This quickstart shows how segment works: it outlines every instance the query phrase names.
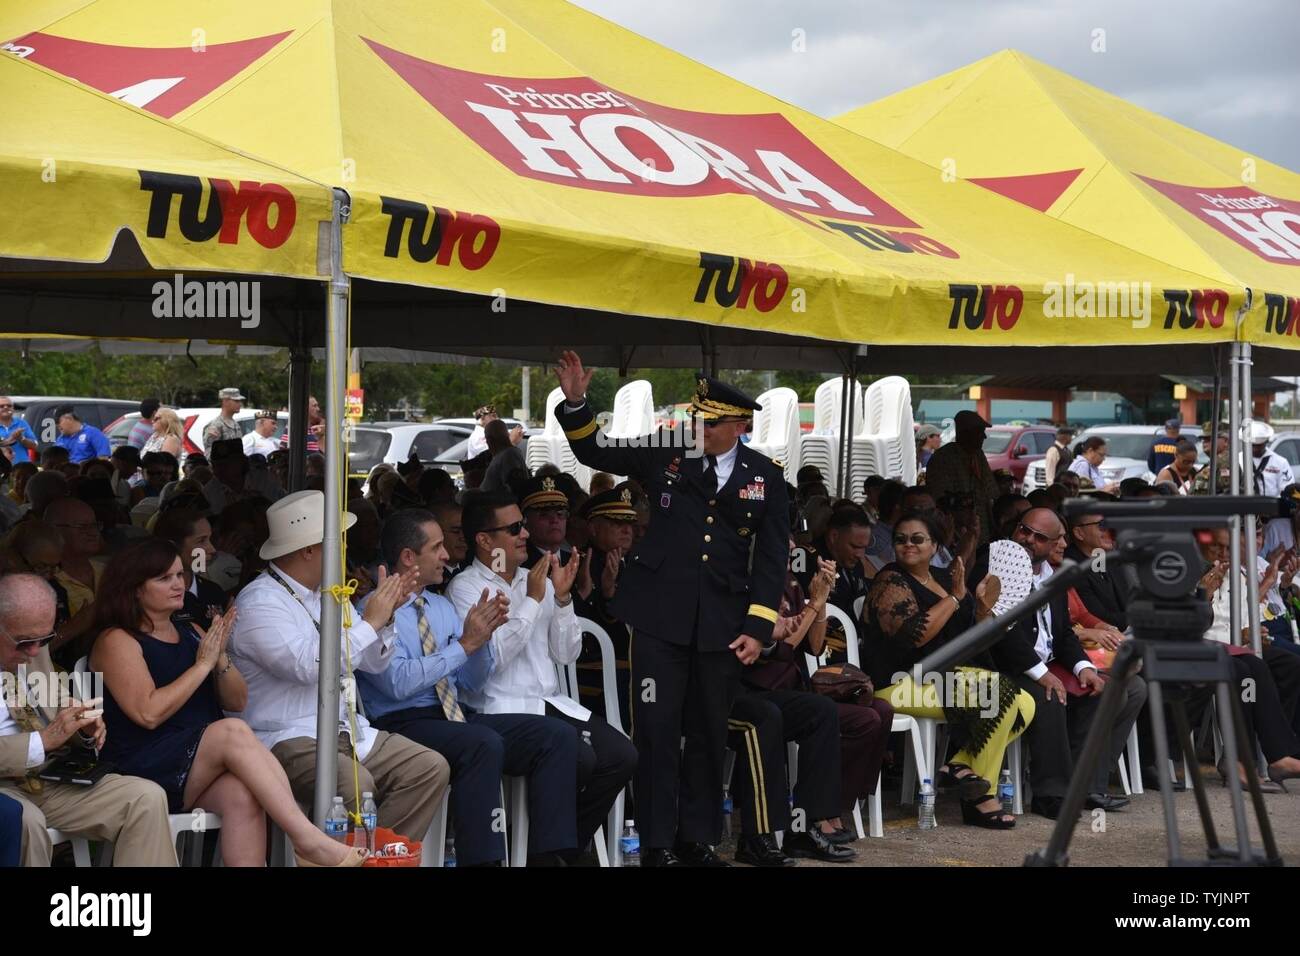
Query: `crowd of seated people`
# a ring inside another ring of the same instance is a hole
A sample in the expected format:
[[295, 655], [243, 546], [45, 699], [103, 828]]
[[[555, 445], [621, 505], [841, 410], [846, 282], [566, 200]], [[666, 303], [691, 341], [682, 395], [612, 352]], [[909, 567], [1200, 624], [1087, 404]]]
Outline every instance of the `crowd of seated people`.
[[[323, 581], [324, 456], [310, 455], [306, 490], [286, 495], [288, 452], [248, 456], [241, 440], [220, 438], [183, 461], [173, 418], [157, 409], [145, 444], [73, 461], [61, 445], [5, 469], [6, 526], [0, 539], [0, 665], [6, 672], [71, 670], [82, 660], [104, 680], [102, 714], [74, 699], [40, 713], [16, 705], [0, 708], [0, 865], [48, 865], [54, 853], [45, 828], [114, 843], [116, 865], [175, 865], [167, 815], [202, 809], [222, 816], [220, 847], [225, 865], [265, 865], [270, 820], [286, 834], [300, 865], [358, 866], [366, 855], [329, 839], [304, 813], [314, 803], [319, 632]], [[917, 674], [917, 662], [998, 611], [1001, 582], [989, 571], [991, 546], [1014, 542], [1036, 588], [1066, 561], [1085, 563], [1115, 542], [1099, 514], [1064, 516], [1064, 501], [1188, 493], [1195, 487], [1195, 448], [1179, 439], [1156, 481], [1095, 487], [1105, 447], [1060, 448], [1054, 483], [1027, 496], [945, 477], [945, 490], [876, 475], [838, 499], [816, 468], [802, 468], [791, 488], [790, 572], [770, 647], [746, 671], [727, 726], [736, 760], [728, 796], [738, 821], [735, 860], [760, 867], [861, 859], [852, 811], [895, 777], [902, 753], [890, 727], [896, 714], [946, 723], [948, 747], [936, 756], [936, 784], [956, 798], [964, 824], [998, 831], [1016, 826], [996, 790], [1012, 742], [1024, 747], [1031, 812], [1055, 819], [1128, 627], [1126, 583], [1100, 566], [997, 644], [936, 674]], [[461, 482], [414, 459], [348, 482], [345, 556], [353, 600], [341, 669], [356, 682], [361, 711], [340, 700], [337, 790], [351, 810], [366, 791], [377, 799], [379, 825], [422, 840], [447, 788], [460, 866], [498, 866], [506, 860], [501, 777], [528, 779], [528, 865], [592, 865], [597, 834], [639, 760], [630, 740], [629, 629], [610, 610], [624, 566], [644, 534], [650, 506], [638, 485], [598, 472], [587, 487], [550, 464], [530, 474], [511, 434], [496, 420], [484, 427], [487, 449]], [[1259, 656], [1230, 627], [1226, 528], [1202, 535], [1213, 623], [1205, 638], [1229, 645], [1235, 672], [1258, 690], [1242, 707], [1247, 735], [1267, 761], [1218, 768], [1276, 791], [1300, 772], [1299, 517], [1260, 522], [1257, 569], [1241, 573], [1240, 600], [1258, 602], [1266, 640]], [[1133, 676], [1106, 734], [1105, 757], [1089, 782], [1089, 807], [1122, 810], [1111, 776], [1136, 726], [1147, 766], [1128, 771], [1153, 775], [1146, 682]], [[65, 747], [93, 746], [115, 770], [87, 789], [38, 778]], [[849, 703], [817, 692], [814, 673], [854, 656], [871, 690]], [[925, 455], [946, 468], [977, 455], [978, 422], [965, 420], [961, 448], [947, 452], [927, 434]], [[612, 661], [579, 622], [586, 619], [610, 636]], [[573, 664], [580, 678], [570, 698], [556, 672]], [[798, 744], [798, 773], [787, 777], [787, 744]], [[1210, 703], [1192, 694], [1193, 715]]]

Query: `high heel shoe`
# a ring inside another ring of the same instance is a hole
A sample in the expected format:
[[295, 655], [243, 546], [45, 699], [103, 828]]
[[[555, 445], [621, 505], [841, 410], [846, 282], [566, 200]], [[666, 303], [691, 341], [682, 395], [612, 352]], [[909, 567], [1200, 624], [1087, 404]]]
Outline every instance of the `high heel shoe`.
[[979, 800], [972, 801], [962, 800], [961, 804], [963, 823], [983, 828], [999, 830], [1007, 830], [1015, 827], [1015, 819], [1006, 820], [1002, 818], [1012, 816], [999, 807], [994, 811], [982, 811], [976, 805], [989, 797], [984, 797]]
[[[989, 789], [989, 782], [976, 774], [968, 765], [957, 763], [952, 763], [939, 770], [939, 788], [947, 788], [954, 787], [958, 788], [962, 799], [973, 801], [977, 803], [983, 800]], [[958, 775], [962, 771], [969, 771], [965, 776]]]
[[[1288, 792], [1280, 779], [1275, 779], [1273, 769], [1269, 767], [1269, 779], [1260, 779], [1258, 783], [1261, 793], [1274, 794]], [[1228, 776], [1225, 762], [1221, 761], [1215, 766], [1224, 787], [1228, 787]], [[1300, 776], [1300, 773], [1289, 772], [1281, 779], [1285, 779], [1289, 776]], [[1249, 785], [1245, 782], [1241, 782], [1242, 791], [1248, 791]]]
[[[369, 851], [361, 847], [351, 847], [347, 855], [338, 863], [334, 864], [331, 868], [350, 868], [362, 866], [369, 855]], [[320, 864], [307, 860], [295, 851], [295, 859], [297, 866], [308, 868], [325, 868]]]

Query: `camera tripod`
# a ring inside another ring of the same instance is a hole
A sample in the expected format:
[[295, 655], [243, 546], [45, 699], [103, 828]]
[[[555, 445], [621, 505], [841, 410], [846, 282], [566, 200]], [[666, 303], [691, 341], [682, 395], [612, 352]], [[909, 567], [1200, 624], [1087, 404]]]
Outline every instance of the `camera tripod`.
[[[1177, 640], [1137, 637], [1123, 643], [1117, 652], [1106, 687], [1047, 846], [1025, 858], [1027, 866], [1067, 866], [1068, 848], [1075, 822], [1086, 801], [1091, 777], [1107, 746], [1110, 729], [1123, 706], [1125, 681], [1140, 669], [1147, 683], [1158, 779], [1163, 807], [1170, 866], [1282, 865], [1255, 772], [1248, 773], [1248, 785], [1263, 846], [1262, 853], [1251, 848], [1242, 786], [1237, 771], [1239, 754], [1251, 755], [1254, 749], [1247, 739], [1236, 690], [1237, 682], [1229, 655], [1223, 646], [1200, 641], [1198, 631]], [[1186, 694], [1191, 685], [1212, 685], [1221, 729], [1236, 840], [1235, 846], [1221, 844], [1195, 754], [1186, 706]], [[1185, 761], [1207, 847], [1205, 860], [1184, 858], [1175, 809], [1164, 706], [1167, 702], [1172, 713], [1177, 744]], [[1131, 767], [1129, 773], [1141, 773], [1140, 767]]]

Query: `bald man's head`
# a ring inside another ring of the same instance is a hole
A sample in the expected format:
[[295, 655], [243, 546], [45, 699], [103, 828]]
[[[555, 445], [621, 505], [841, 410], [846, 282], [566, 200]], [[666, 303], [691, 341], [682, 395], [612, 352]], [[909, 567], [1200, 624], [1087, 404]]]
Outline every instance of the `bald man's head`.
[[34, 645], [19, 646], [20, 642], [37, 640], [51, 634], [55, 625], [56, 601], [54, 591], [45, 580], [34, 574], [20, 573], [0, 576], [0, 639], [0, 669], [13, 673], [20, 664], [27, 664], [40, 650]]
[[1058, 541], [1064, 533], [1063, 522], [1054, 510], [1039, 507], [1031, 509], [1024, 513], [1012, 534], [1012, 539], [1026, 548], [1036, 566], [1047, 559]]

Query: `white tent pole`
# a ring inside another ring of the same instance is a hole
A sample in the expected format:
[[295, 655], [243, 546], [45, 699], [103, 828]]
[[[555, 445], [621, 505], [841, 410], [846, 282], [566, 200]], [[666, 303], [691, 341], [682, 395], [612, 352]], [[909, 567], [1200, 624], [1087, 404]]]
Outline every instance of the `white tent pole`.
[[[1230, 494], [1239, 496], [1242, 492], [1241, 475], [1241, 342], [1234, 340], [1232, 344], [1230, 366], [1231, 395], [1229, 413]], [[1235, 515], [1230, 518], [1230, 558], [1228, 578], [1230, 605], [1230, 643], [1239, 643], [1242, 629], [1241, 614], [1242, 597], [1240, 593], [1242, 577], [1241, 531], [1242, 525], [1240, 516]]]
[[[1251, 442], [1251, 428], [1253, 421], [1252, 346], [1248, 342], [1242, 344], [1242, 358], [1241, 367], [1243, 416], [1242, 433], [1243, 493], [1255, 494], [1253, 450]], [[1245, 553], [1244, 562], [1250, 587], [1246, 596], [1251, 645], [1256, 656], [1262, 656], [1259, 602], [1257, 592], [1257, 553], [1256, 528], [1258, 517], [1254, 514], [1245, 515]]]
[[326, 418], [333, 428], [326, 445], [325, 500], [318, 701], [317, 736], [313, 817], [318, 825], [323, 825], [337, 788], [342, 614], [341, 603], [328, 596], [331, 588], [342, 584], [342, 548], [340, 520], [346, 477], [347, 456], [345, 407], [348, 363], [347, 346], [349, 283], [341, 264], [342, 224], [348, 220], [350, 200], [345, 192], [335, 188], [330, 235], [330, 276], [327, 293], [326, 330], [327, 393]]

